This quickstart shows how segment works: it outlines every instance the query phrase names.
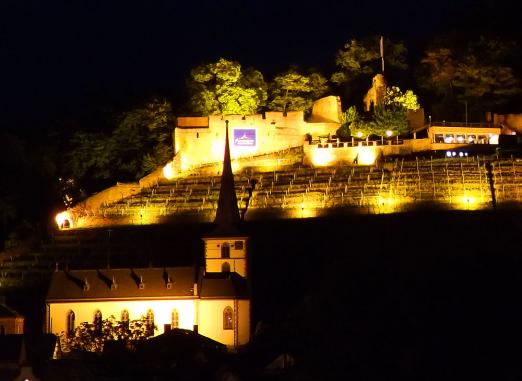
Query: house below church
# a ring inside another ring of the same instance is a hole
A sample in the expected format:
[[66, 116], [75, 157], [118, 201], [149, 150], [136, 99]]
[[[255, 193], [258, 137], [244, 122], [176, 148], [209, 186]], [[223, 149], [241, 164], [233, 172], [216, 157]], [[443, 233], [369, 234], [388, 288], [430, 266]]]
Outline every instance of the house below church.
[[7, 306], [2, 298], [0, 301], [0, 335], [19, 334], [24, 334], [24, 317], [17, 312]]

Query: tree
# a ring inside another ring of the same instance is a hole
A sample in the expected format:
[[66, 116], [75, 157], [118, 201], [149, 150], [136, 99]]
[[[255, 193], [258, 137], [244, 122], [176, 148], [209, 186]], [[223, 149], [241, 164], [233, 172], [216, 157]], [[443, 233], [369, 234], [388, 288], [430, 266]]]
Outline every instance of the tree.
[[458, 64], [454, 79], [454, 86], [459, 89], [458, 99], [476, 102], [480, 101], [483, 104], [489, 106], [504, 103], [508, 101], [509, 97], [519, 93], [521, 90], [519, 86], [519, 81], [515, 76], [512, 67], [485, 64], [481, 64], [476, 55], [470, 54]]
[[275, 77], [270, 86], [270, 98], [269, 109], [277, 111], [302, 111], [309, 112], [312, 107], [313, 101], [323, 95], [328, 91], [328, 82], [326, 78], [319, 73], [313, 71], [310, 75], [301, 74], [294, 67], [286, 72]]
[[106, 180], [127, 181], [133, 181], [140, 178], [170, 160], [173, 156], [172, 135], [174, 126], [172, 108], [168, 100], [160, 101], [156, 99], [139, 108], [123, 113], [117, 119], [117, 126], [110, 134], [98, 133], [76, 132], [71, 139], [71, 147], [67, 155], [67, 171], [68, 177], [79, 180], [80, 185], [100, 181], [104, 186]]
[[373, 113], [364, 117], [358, 112], [355, 106], [349, 107], [342, 115], [342, 125], [337, 131], [337, 135], [345, 139], [351, 136], [362, 138], [366, 138], [371, 135], [384, 136], [397, 136], [408, 132], [408, 125], [407, 114], [409, 110], [416, 110], [420, 107], [417, 97], [411, 89], [404, 92], [396, 85], [387, 87], [383, 106], [377, 106], [373, 108]]
[[[335, 62], [339, 70], [332, 75], [331, 81], [337, 84], [341, 84], [350, 82], [360, 76], [370, 77], [380, 71], [381, 66], [379, 36], [373, 36], [361, 40], [353, 39], [346, 43], [342, 49], [338, 50]], [[390, 39], [386, 38], [383, 43], [386, 65], [396, 69], [403, 70], [407, 69], [406, 58], [407, 50], [403, 42], [394, 43]]]
[[[362, 100], [372, 82], [372, 77], [381, 72], [380, 36], [374, 36], [361, 39], [353, 39], [347, 42], [344, 47], [338, 50], [335, 62], [337, 69], [331, 76], [331, 82], [338, 87], [338, 91], [342, 94], [343, 102], [348, 101], [352, 103], [354, 99], [358, 99]], [[403, 42], [394, 42], [387, 38], [383, 40], [384, 56], [386, 72], [395, 78], [400, 77], [407, 68], [406, 59], [407, 50]]]
[[[111, 340], [126, 341], [135, 341], [144, 340], [151, 335], [149, 322], [146, 316], [143, 316], [139, 319], [128, 321], [117, 321], [113, 315], [108, 318], [103, 320], [101, 332], [95, 328], [95, 324], [87, 322], [81, 322], [71, 335], [65, 332], [61, 332], [59, 338], [60, 346], [62, 353], [68, 353], [72, 351], [80, 351], [102, 353], [105, 342]], [[158, 330], [155, 325], [152, 330]]]
[[405, 111], [410, 110], [416, 110], [420, 108], [418, 101], [417, 95], [411, 90], [406, 90], [404, 93], [398, 86], [390, 86], [386, 88], [386, 94], [384, 100], [385, 106], [390, 107], [397, 109], [401, 109]]
[[[12, 249], [20, 244], [22, 240], [39, 236], [38, 226], [45, 224], [51, 211], [59, 201], [56, 190], [56, 167], [53, 162], [50, 145], [55, 141], [34, 138], [32, 142], [8, 132], [0, 131], [0, 142], [2, 142], [2, 150], [0, 150], [0, 253], [3, 249], [4, 240], [10, 240], [6, 244], [6, 249]], [[34, 191], [37, 184], [38, 191]], [[49, 144], [41, 143], [44, 141]]]
[[512, 64], [514, 55], [516, 51], [516, 43], [481, 37], [477, 40], [461, 42], [451, 41], [445, 41], [427, 49], [421, 61], [421, 68], [418, 78], [420, 86], [425, 88], [438, 97], [442, 96], [443, 114], [451, 114], [451, 107], [458, 103], [469, 103], [475, 111], [479, 115], [497, 105], [507, 103], [512, 96], [521, 92], [520, 83]]
[[420, 86], [433, 91], [439, 95], [446, 96], [452, 96], [456, 69], [456, 64], [454, 59], [452, 50], [447, 48], [433, 48], [425, 51], [424, 56], [421, 61], [421, 65], [424, 69], [425, 73], [420, 74]]
[[343, 139], [351, 138], [353, 130], [356, 134], [360, 123], [361, 123], [362, 119], [355, 106], [351, 106], [341, 114], [341, 126], [336, 132], [337, 136]]
[[373, 121], [371, 122], [372, 128], [372, 133], [379, 136], [388, 136], [388, 137], [401, 135], [408, 132], [408, 123], [405, 110], [399, 107], [376, 107], [374, 110]]
[[246, 115], [255, 113], [260, 107], [264, 105], [267, 98], [267, 86], [260, 71], [250, 68], [243, 72], [240, 63], [220, 58], [217, 62], [201, 65], [191, 70], [191, 76], [188, 82], [190, 94], [190, 107], [193, 112], [204, 115], [235, 114]]

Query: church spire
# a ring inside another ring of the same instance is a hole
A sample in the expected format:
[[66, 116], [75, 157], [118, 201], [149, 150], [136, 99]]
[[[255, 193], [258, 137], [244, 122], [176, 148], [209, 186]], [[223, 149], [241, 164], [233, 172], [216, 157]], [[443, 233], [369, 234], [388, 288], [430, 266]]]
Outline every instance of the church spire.
[[214, 221], [217, 226], [214, 233], [220, 234], [224, 234], [235, 231], [240, 222], [240, 215], [237, 203], [237, 199], [235, 191], [234, 178], [231, 165], [228, 131], [228, 120], [226, 120], [226, 135], [224, 157], [222, 172], [219, 198], [216, 216]]

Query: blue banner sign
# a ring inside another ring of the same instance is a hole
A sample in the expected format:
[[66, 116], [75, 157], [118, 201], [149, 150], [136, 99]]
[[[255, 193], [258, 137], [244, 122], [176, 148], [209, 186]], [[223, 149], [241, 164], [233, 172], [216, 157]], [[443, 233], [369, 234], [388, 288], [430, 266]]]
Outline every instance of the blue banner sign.
[[247, 146], [249, 147], [256, 146], [256, 129], [234, 129], [233, 138], [234, 136], [234, 146]]

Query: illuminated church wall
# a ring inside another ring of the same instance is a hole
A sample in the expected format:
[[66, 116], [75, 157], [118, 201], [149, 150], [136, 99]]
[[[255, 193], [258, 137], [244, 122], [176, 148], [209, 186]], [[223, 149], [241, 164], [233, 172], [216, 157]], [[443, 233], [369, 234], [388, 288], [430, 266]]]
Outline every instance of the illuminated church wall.
[[[199, 317], [200, 323], [198, 329], [198, 333], [211, 338], [228, 346], [234, 346], [234, 331], [236, 331], [238, 342], [235, 344], [242, 345], [248, 343], [250, 339], [250, 300], [216, 299], [214, 300], [204, 300], [200, 301], [199, 312]], [[234, 314], [234, 324], [233, 329], [223, 329], [223, 310], [228, 306], [232, 307]]]
[[119, 321], [123, 310], [128, 310], [130, 320], [138, 319], [146, 315], [150, 308], [154, 313], [154, 321], [158, 328], [154, 335], [163, 333], [164, 325], [172, 323], [172, 311], [177, 308], [179, 319], [179, 328], [189, 329], [192, 330], [195, 322], [195, 304], [194, 300], [150, 300], [142, 301], [138, 300], [118, 301], [100, 301], [86, 302], [49, 303], [48, 317], [50, 325], [48, 328], [49, 333], [59, 334], [66, 329], [67, 313], [72, 310], [75, 315], [75, 325], [77, 326], [82, 322], [93, 323], [95, 311], [100, 310], [102, 314], [102, 318], [105, 319], [112, 315]]
[[[137, 300], [121, 301], [108, 301], [49, 303], [48, 314], [49, 323], [48, 332], [58, 335], [66, 330], [67, 315], [72, 310], [75, 315], [75, 327], [84, 322], [93, 323], [95, 311], [101, 310], [103, 320], [112, 315], [119, 321], [123, 310], [128, 310], [130, 320], [138, 319], [146, 315], [150, 308], [154, 313], [154, 322], [158, 329], [154, 331], [155, 336], [164, 333], [164, 325], [172, 325], [172, 313], [175, 308], [178, 312], [179, 322], [178, 328], [193, 330], [194, 325], [198, 325], [198, 333], [211, 338], [228, 346], [234, 346], [234, 331], [236, 331], [239, 346], [245, 344], [250, 340], [250, 300], [215, 299], [217, 300], [153, 300], [141, 301]], [[223, 312], [227, 306], [232, 307], [234, 321], [232, 329], [224, 329]]]

